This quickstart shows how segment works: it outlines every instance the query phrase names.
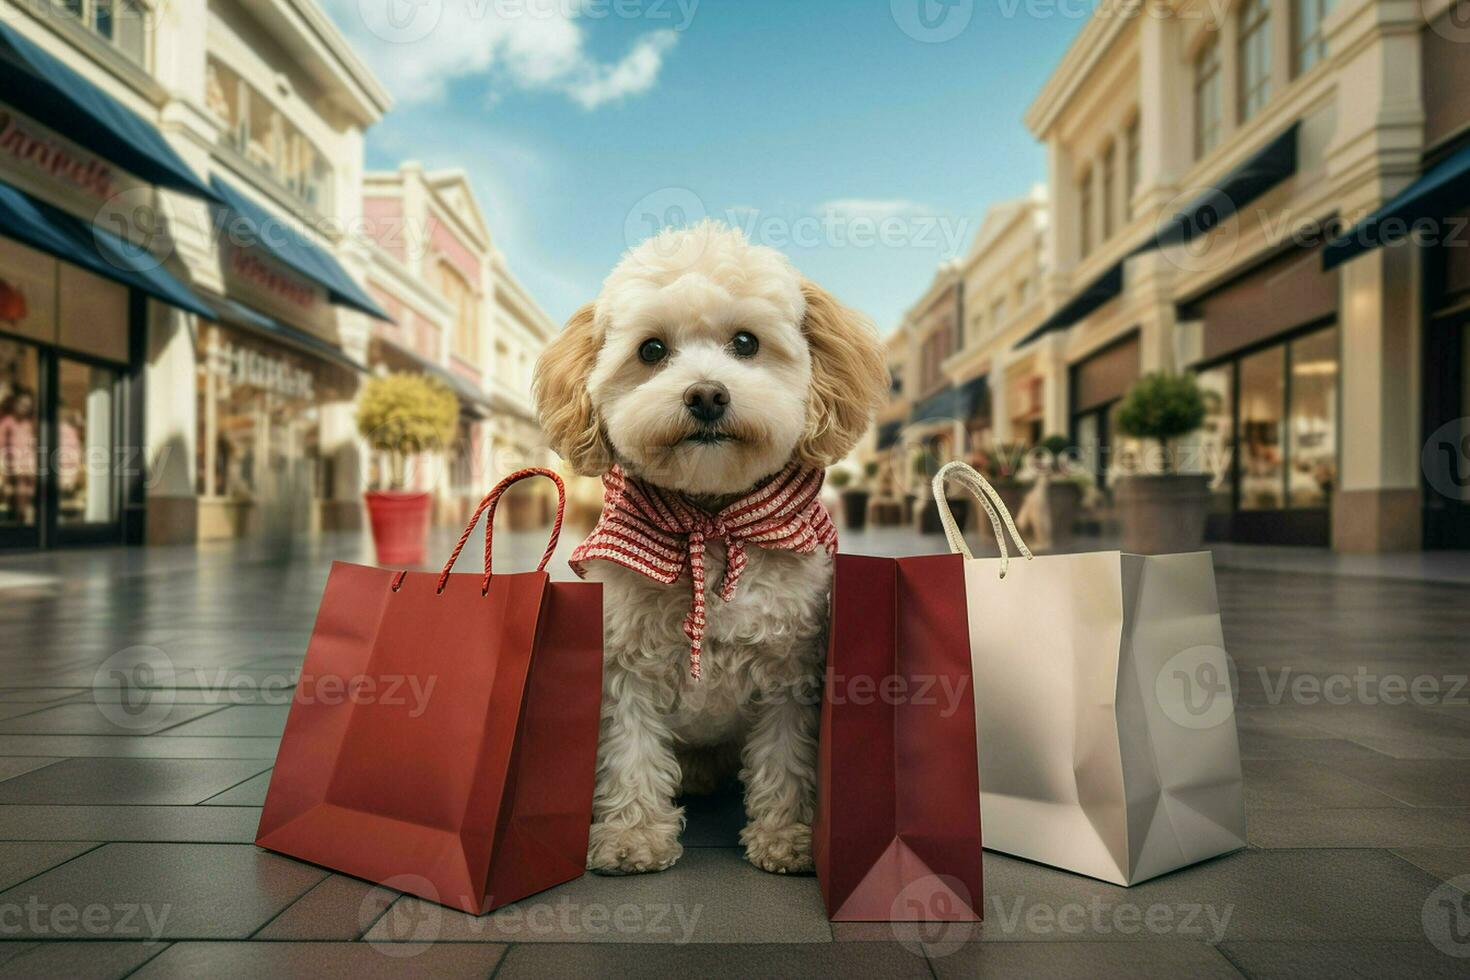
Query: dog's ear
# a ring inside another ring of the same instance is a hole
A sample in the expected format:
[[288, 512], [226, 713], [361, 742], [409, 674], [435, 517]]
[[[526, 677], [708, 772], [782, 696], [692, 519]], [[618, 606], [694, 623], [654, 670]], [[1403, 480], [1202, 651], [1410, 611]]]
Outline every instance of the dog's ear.
[[885, 350], [874, 328], [862, 315], [838, 302], [823, 289], [804, 279], [801, 286], [807, 306], [802, 328], [812, 357], [812, 379], [809, 391], [806, 430], [796, 449], [796, 458], [804, 465], [816, 468], [828, 467], [845, 457], [865, 432], [888, 395], [889, 381]]
[[603, 332], [596, 326], [593, 305], [589, 304], [576, 311], [560, 334], [549, 344], [537, 361], [533, 386], [539, 417], [552, 449], [582, 475], [600, 476], [612, 466], [612, 452], [593, 407], [588, 381], [604, 341]]

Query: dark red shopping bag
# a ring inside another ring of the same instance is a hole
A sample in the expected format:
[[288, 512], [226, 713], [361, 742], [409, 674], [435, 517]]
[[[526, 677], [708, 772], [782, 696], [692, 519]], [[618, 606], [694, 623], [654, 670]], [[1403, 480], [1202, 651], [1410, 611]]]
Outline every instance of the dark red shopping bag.
[[[281, 744], [256, 840], [259, 845], [478, 915], [583, 874], [589, 833], [601, 696], [602, 600], [599, 584], [551, 582], [545, 570], [560, 532], [566, 493], [555, 472], [540, 469], [519, 471], [500, 483], [481, 504], [442, 572], [399, 572], [338, 562], [333, 565]], [[559, 505], [550, 543], [535, 572], [490, 575], [493, 521], [498, 501], [509, 485], [535, 475], [549, 476], [558, 486]], [[449, 574], [482, 512], [487, 511], [484, 574]]]
[[897, 559], [839, 554], [835, 560], [831, 625], [820, 736], [819, 791], [814, 839], [815, 864], [829, 919], [836, 921], [974, 921], [982, 918], [981, 845], [975, 714], [963, 561], [957, 554]]

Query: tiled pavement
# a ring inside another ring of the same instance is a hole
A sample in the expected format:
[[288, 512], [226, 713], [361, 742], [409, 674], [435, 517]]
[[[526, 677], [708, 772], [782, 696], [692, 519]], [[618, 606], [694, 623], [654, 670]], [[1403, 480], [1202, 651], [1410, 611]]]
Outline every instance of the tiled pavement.
[[[740, 817], [733, 797], [692, 805], [685, 858], [669, 873], [635, 878], [585, 877], [484, 918], [472, 918], [256, 849], [251, 843], [290, 693], [330, 557], [362, 558], [360, 540], [335, 538], [301, 550], [290, 563], [238, 549], [37, 554], [0, 562], [0, 977], [181, 977], [250, 975], [371, 978], [406, 975], [496, 978], [642, 976], [1134, 977], [1470, 976], [1470, 660], [1470, 586], [1419, 582], [1403, 561], [1382, 579], [1360, 564], [1336, 576], [1258, 554], [1218, 574], [1228, 643], [1236, 661], [1250, 824], [1250, 849], [1125, 890], [990, 853], [985, 856], [985, 924], [934, 930], [827, 923], [814, 879], [767, 876], [744, 863], [734, 843]], [[937, 550], [938, 539], [874, 535], [844, 539], [848, 550], [899, 553]], [[509, 566], [533, 562], [540, 541], [509, 534], [497, 554]], [[120, 698], [115, 671], [162, 694], [141, 708]]]

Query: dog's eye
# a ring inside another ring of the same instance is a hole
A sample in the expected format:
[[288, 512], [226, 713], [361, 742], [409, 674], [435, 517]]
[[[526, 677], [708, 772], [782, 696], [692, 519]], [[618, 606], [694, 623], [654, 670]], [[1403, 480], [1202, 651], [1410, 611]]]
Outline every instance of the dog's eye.
[[668, 350], [665, 344], [660, 340], [653, 338], [643, 341], [639, 349], [639, 359], [646, 364], [655, 364], [666, 358], [668, 354]]
[[753, 357], [759, 349], [759, 343], [756, 337], [748, 332], [743, 331], [738, 333], [732, 338], [731, 345], [733, 352], [740, 357]]

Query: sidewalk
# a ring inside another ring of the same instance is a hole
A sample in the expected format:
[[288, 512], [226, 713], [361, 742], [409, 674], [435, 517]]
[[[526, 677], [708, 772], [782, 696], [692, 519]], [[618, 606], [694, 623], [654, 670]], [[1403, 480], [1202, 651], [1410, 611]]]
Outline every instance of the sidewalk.
[[[737, 842], [742, 810], [734, 793], [691, 802], [682, 861], [664, 874], [624, 878], [586, 876], [486, 917], [469, 917], [254, 848], [252, 841], [293, 689], [330, 561], [369, 558], [366, 538], [348, 534], [305, 544], [288, 557], [255, 546], [56, 552], [0, 559], [0, 711], [0, 977], [254, 975], [385, 977], [425, 974], [503, 979], [622, 976], [759, 977], [1189, 976], [1216, 977], [1462, 976], [1470, 946], [1445, 915], [1470, 892], [1470, 688], [1464, 651], [1470, 628], [1470, 588], [1393, 574], [1401, 566], [1235, 551], [1221, 557], [1218, 579], [1228, 649], [1234, 659], [1250, 847], [1127, 890], [988, 852], [984, 859], [984, 924], [931, 931], [884, 924], [829, 924], [813, 877], [768, 876], [744, 862]], [[942, 539], [877, 531], [844, 538], [847, 550], [889, 554], [940, 551]], [[541, 532], [497, 536], [496, 567], [531, 568], [545, 545]], [[140, 712], [119, 702], [118, 673], [149, 695]], [[436, 533], [430, 556], [446, 557], [456, 535]], [[472, 539], [459, 570], [477, 570], [482, 548]], [[569, 531], [551, 568], [560, 576], [576, 533]]]

